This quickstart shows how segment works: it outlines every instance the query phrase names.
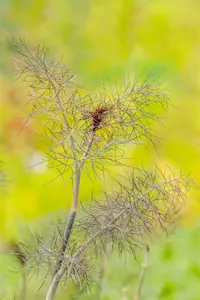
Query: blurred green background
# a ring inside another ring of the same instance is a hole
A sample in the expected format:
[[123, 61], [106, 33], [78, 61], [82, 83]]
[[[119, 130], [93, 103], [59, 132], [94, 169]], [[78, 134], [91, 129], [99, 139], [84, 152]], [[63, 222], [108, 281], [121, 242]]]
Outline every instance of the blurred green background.
[[[14, 53], [9, 41], [9, 36], [21, 36], [34, 45], [42, 42], [56, 54], [63, 55], [63, 60], [69, 64], [88, 88], [99, 89], [103, 82], [110, 85], [120, 82], [121, 78], [127, 75], [149, 73], [158, 78], [158, 82], [164, 82], [165, 88], [170, 95], [173, 104], [164, 121], [165, 126], [160, 133], [164, 138], [160, 144], [158, 154], [151, 147], [141, 148], [133, 151], [133, 164], [148, 166], [169, 164], [175, 170], [181, 169], [185, 174], [189, 174], [200, 184], [200, 58], [200, 20], [199, 16], [200, 0], [167, 0], [56, 0], [0, 0], [0, 160], [2, 160], [9, 179], [7, 193], [0, 196], [0, 245], [2, 249], [0, 257], [0, 295], [5, 293], [4, 299], [10, 299], [17, 290], [20, 277], [18, 273], [14, 272], [15, 259], [6, 253], [6, 246], [12, 239], [23, 239], [24, 229], [35, 230], [38, 218], [42, 220], [63, 214], [70, 205], [71, 185], [69, 181], [65, 182], [60, 178], [51, 182], [57, 175], [56, 170], [47, 168], [46, 163], [38, 164], [44, 157], [46, 144], [33, 133], [37, 130], [30, 124], [20, 131], [25, 116], [23, 105], [26, 99], [25, 92], [20, 84], [13, 80], [14, 65], [12, 57]], [[200, 291], [198, 285], [200, 277], [200, 259], [197, 254], [200, 244], [198, 221], [200, 214], [200, 203], [199, 194], [194, 191], [186, 204], [185, 215], [177, 231], [172, 237], [154, 240], [151, 265], [144, 284], [142, 299], [174, 299], [195, 300], [200, 299]], [[104, 280], [102, 299], [132, 299], [140, 268], [133, 258], [127, 257], [128, 262], [125, 269], [115, 256], [109, 263]], [[38, 282], [30, 283], [28, 299], [44, 299], [45, 288], [37, 292]], [[90, 189], [83, 189], [89, 183], [85, 177], [81, 189], [81, 201], [87, 200], [91, 194]], [[98, 190], [98, 184], [94, 184], [91, 189]], [[88, 295], [85, 299], [94, 299]], [[60, 294], [57, 299], [63, 299]]]

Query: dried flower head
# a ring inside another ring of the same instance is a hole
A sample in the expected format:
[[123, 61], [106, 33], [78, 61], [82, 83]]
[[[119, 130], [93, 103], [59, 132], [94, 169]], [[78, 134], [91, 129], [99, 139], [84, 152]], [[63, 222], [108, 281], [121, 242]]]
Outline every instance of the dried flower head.
[[105, 107], [99, 107], [99, 108], [95, 110], [95, 111], [91, 113], [92, 121], [93, 128], [92, 126], [93, 133], [94, 132], [96, 132], [97, 128], [98, 130], [103, 120], [105, 113], [107, 110], [107, 108]]
[[94, 133], [99, 129], [100, 129], [104, 120], [106, 112], [107, 114], [109, 110], [109, 107], [107, 106], [103, 106], [99, 105], [94, 111], [89, 112], [85, 119], [91, 119], [92, 127], [92, 132]]

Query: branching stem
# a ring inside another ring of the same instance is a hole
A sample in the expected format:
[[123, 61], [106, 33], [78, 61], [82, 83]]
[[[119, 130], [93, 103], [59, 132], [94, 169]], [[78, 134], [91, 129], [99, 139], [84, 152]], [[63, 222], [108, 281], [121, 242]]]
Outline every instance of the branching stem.
[[[58, 256], [53, 274], [52, 278], [52, 282], [53, 282], [55, 277], [61, 266], [64, 259], [64, 255], [68, 244], [72, 228], [73, 228], [74, 223], [76, 215], [76, 211], [78, 207], [78, 203], [80, 187], [81, 174], [83, 165], [86, 159], [92, 145], [94, 138], [94, 133], [92, 133], [89, 139], [88, 144], [85, 150], [82, 158], [80, 163], [76, 161], [75, 162], [74, 173], [73, 194], [71, 209], [69, 213], [68, 218], [65, 229], [64, 230], [64, 234], [62, 243], [59, 256]], [[73, 148], [73, 143], [72, 146]]]
[[[72, 259], [70, 265], [70, 266], [67, 264], [63, 264], [53, 278], [47, 295], [46, 300], [53, 300], [55, 296], [58, 286], [58, 285], [67, 269], [72, 267], [73, 261], [87, 248], [88, 248], [91, 243], [99, 236], [100, 236], [105, 229], [112, 224], [113, 220], [109, 222], [101, 229], [101, 230], [97, 232], [84, 243], [75, 253], [72, 257]], [[115, 220], [116, 220], [126, 211], [122, 210], [119, 214], [116, 215]], [[68, 272], [68, 278], [70, 274], [69, 273], [71, 272]]]

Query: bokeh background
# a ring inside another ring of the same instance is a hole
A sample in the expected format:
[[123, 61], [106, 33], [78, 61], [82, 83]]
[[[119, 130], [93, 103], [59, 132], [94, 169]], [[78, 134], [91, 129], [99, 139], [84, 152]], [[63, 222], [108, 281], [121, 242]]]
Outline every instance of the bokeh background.
[[[44, 139], [39, 139], [35, 133], [37, 129], [30, 124], [20, 130], [25, 118], [23, 111], [26, 94], [20, 83], [14, 81], [13, 49], [9, 41], [10, 36], [21, 36], [34, 45], [42, 42], [56, 54], [63, 55], [63, 60], [69, 64], [88, 88], [99, 89], [103, 82], [114, 84], [128, 74], [151, 74], [160, 82], [164, 82], [165, 88], [170, 95], [173, 104], [166, 116], [161, 133], [163, 137], [157, 154], [150, 146], [133, 150], [133, 164], [148, 166], [167, 164], [190, 175], [200, 185], [200, 58], [200, 20], [199, 16], [200, 1], [196, 0], [108, 0], [0, 0], [0, 158], [8, 178], [6, 193], [0, 195], [0, 295], [4, 294], [4, 299], [11, 299], [18, 289], [20, 276], [16, 271], [17, 263], [16, 259], [8, 253], [9, 245], [14, 239], [24, 239], [26, 232], [38, 230], [37, 224], [46, 223], [45, 231], [55, 217], [63, 214], [70, 205], [71, 183], [61, 179], [50, 181], [57, 176], [56, 170], [48, 168], [45, 163], [38, 163], [44, 158], [46, 146]], [[156, 238], [153, 245], [150, 266], [143, 289], [142, 299], [153, 300], [157, 299], [192, 300], [200, 299], [199, 281], [200, 277], [200, 260], [199, 256], [200, 242], [199, 230], [200, 204], [199, 192], [194, 191], [186, 204], [185, 212], [177, 230], [169, 237]], [[104, 278], [101, 299], [133, 299], [139, 272], [139, 265], [133, 258], [128, 256], [126, 265], [115, 256], [108, 263]], [[28, 299], [44, 299], [45, 287], [38, 291], [39, 283], [33, 279], [29, 284]], [[90, 195], [90, 189], [84, 188], [88, 183], [85, 177], [81, 189], [81, 200], [86, 201]], [[72, 299], [66, 297], [63, 289], [57, 299]], [[94, 296], [82, 295], [79, 299], [93, 299]], [[91, 188], [98, 191], [98, 182]]]

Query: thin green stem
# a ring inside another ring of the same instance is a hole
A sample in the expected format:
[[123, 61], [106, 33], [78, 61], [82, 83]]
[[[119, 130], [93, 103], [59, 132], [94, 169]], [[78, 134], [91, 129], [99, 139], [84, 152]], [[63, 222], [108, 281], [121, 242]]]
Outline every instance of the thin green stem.
[[[60, 252], [57, 259], [51, 282], [51, 285], [55, 280], [56, 276], [60, 269], [62, 265], [64, 258], [65, 253], [68, 245], [71, 233], [74, 223], [78, 206], [79, 193], [80, 189], [80, 184], [82, 169], [91, 147], [94, 139], [94, 133], [91, 133], [88, 144], [85, 150], [82, 158], [80, 162], [75, 161], [74, 177], [73, 188], [73, 196], [71, 208], [68, 218], [66, 226], [64, 230], [64, 234], [61, 247]], [[57, 280], [55, 292], [56, 294], [57, 287], [59, 283]], [[54, 293], [53, 298], [47, 298], [48, 299], [54, 299], [55, 294]], [[49, 293], [49, 291], [47, 296], [48, 297]], [[73, 143], [72, 146], [73, 148]]]
[[134, 298], [134, 300], [140, 300], [141, 293], [142, 289], [143, 281], [144, 283], [144, 278], [146, 270], [148, 267], [149, 260], [149, 256], [150, 250], [149, 245], [146, 245], [146, 249], [143, 263], [142, 263], [140, 275], [137, 288]]

